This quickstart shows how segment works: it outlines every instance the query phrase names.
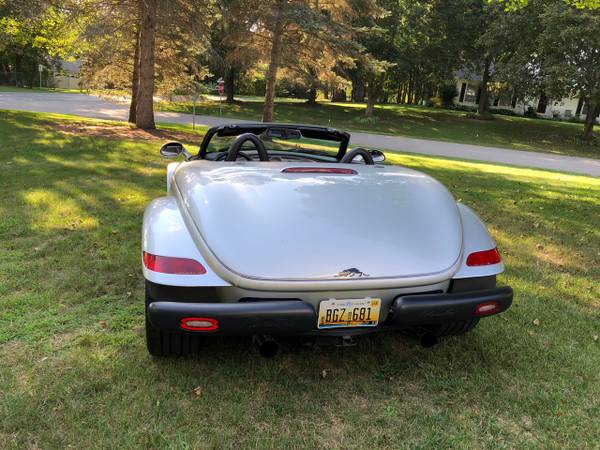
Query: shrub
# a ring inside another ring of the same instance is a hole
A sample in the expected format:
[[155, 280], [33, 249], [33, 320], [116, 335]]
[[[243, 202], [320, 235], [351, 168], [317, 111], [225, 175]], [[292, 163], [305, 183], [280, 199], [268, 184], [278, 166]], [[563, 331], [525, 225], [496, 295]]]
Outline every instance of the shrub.
[[432, 106], [439, 108], [443, 107], [445, 106], [441, 97], [437, 96], [436, 96], [429, 98], [429, 102], [430, 102]]
[[538, 118], [538, 115], [534, 107], [530, 106], [529, 106], [525, 112], [524, 115], [526, 117], [534, 118]]
[[493, 114], [506, 115], [510, 116], [514, 116], [518, 115], [515, 111], [511, 109], [497, 108], [493, 108], [492, 111]]
[[454, 98], [458, 96], [458, 91], [456, 85], [453, 83], [448, 83], [441, 86], [439, 90], [439, 97], [443, 106], [448, 107], [453, 104]]
[[473, 112], [477, 112], [477, 107], [475, 106], [466, 105], [458, 104], [454, 104], [449, 107], [449, 109], [451, 109], [459, 111]]

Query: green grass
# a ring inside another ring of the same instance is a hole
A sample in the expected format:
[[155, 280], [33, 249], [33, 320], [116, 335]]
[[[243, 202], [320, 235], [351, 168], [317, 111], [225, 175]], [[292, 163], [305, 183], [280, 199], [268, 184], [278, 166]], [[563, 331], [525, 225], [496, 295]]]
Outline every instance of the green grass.
[[40, 89], [39, 87], [27, 88], [16, 87], [12, 86], [0, 85], [0, 92], [21, 92], [25, 93], [38, 92], [48, 93], [46, 92], [69, 93], [81, 93], [87, 91], [80, 89], [73, 89], [51, 88], [43, 87]]
[[[473, 207], [484, 218], [504, 255], [508, 270], [498, 280], [515, 288], [515, 305], [505, 314], [486, 319], [469, 335], [448, 339], [433, 349], [422, 349], [412, 340], [390, 333], [361, 339], [356, 347], [303, 349], [288, 347], [273, 361], [257, 357], [248, 339], [216, 339], [208, 343], [200, 356], [181, 359], [154, 360], [146, 353], [143, 335], [143, 280], [140, 269], [140, 227], [145, 204], [165, 192], [165, 162], [158, 156], [159, 141], [110, 139], [55, 131], [65, 120], [41, 114], [0, 112], [0, 448], [385, 448], [597, 448], [600, 437], [600, 249], [600, 179], [511, 167], [393, 154], [390, 161], [422, 170], [442, 180], [458, 199]], [[99, 124], [92, 120], [77, 119], [83, 124]]]
[[[363, 118], [365, 104], [320, 102], [315, 106], [284, 101], [276, 105], [275, 120], [279, 122], [288, 122], [327, 125], [343, 129], [455, 142], [566, 155], [600, 158], [600, 142], [588, 143], [579, 138], [583, 131], [583, 124], [521, 117], [495, 115], [495, 120], [485, 121], [468, 118], [466, 112], [425, 107], [397, 105], [377, 105], [375, 112], [375, 118], [367, 119]], [[260, 121], [262, 117], [262, 101], [244, 101], [231, 105], [222, 103], [222, 116], [256, 120]], [[208, 100], [196, 104], [196, 114], [219, 115], [219, 102]], [[163, 103], [158, 104], [159, 109], [192, 113], [192, 103]]]

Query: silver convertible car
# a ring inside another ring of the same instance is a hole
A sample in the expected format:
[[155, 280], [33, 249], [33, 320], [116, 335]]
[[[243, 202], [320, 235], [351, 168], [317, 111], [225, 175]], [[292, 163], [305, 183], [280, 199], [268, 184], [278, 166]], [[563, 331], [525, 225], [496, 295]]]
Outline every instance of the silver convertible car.
[[513, 294], [511, 287], [496, 287], [496, 276], [505, 269], [498, 251], [484, 224], [470, 208], [456, 201], [444, 185], [423, 173], [400, 166], [383, 164], [385, 156], [381, 151], [358, 148], [348, 150], [350, 134], [326, 127], [256, 123], [217, 126], [207, 132], [197, 154], [190, 153], [183, 145], [175, 142], [162, 146], [161, 155], [174, 158], [182, 154], [186, 160], [167, 165], [167, 195], [151, 202], [144, 213], [142, 258], [146, 289], [146, 336], [149, 353], [156, 356], [181, 355], [198, 351], [201, 341], [209, 336], [253, 336], [263, 356], [276, 354], [278, 339], [285, 336], [326, 337], [342, 345], [351, 344], [358, 335], [384, 330], [404, 330], [416, 333], [425, 347], [435, 344], [440, 337], [465, 333], [473, 328], [481, 318], [502, 312], [511, 306]]

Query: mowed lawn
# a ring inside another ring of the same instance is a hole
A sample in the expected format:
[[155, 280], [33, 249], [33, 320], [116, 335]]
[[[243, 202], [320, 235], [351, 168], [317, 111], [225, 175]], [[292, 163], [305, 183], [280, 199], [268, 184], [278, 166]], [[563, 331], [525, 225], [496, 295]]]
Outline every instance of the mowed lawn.
[[392, 332], [364, 338], [354, 348], [321, 347], [306, 349], [287, 344], [279, 356], [268, 361], [256, 355], [249, 339], [213, 339], [197, 357], [153, 360], [144, 349], [143, 282], [140, 267], [140, 230], [144, 205], [165, 192], [165, 163], [157, 154], [162, 139], [140, 132], [132, 136], [128, 127], [81, 119], [59, 119], [39, 114], [0, 111], [0, 448], [445, 448], [598, 448], [600, 432], [600, 179], [525, 169], [393, 154], [390, 161], [425, 171], [443, 181], [455, 196], [483, 216], [505, 257], [507, 271], [498, 281], [515, 287], [515, 304], [507, 313], [484, 320], [470, 335], [447, 339], [432, 349], [423, 349], [413, 340]]
[[[600, 158], [600, 140], [589, 143], [582, 140], [583, 124], [512, 116], [495, 115], [493, 120], [480, 120], [469, 118], [467, 112], [428, 107], [389, 104], [376, 106], [374, 117], [369, 119], [364, 118], [365, 104], [320, 102], [315, 106], [309, 106], [304, 103], [282, 100], [276, 104], [274, 121], [281, 122], [326, 125], [342, 129], [463, 143], [584, 157]], [[261, 121], [263, 102], [249, 99], [230, 105], [223, 103], [219, 109], [219, 102], [208, 100], [196, 104], [196, 114], [219, 115], [244, 119]], [[157, 107], [166, 110], [192, 113], [192, 103], [162, 103]]]

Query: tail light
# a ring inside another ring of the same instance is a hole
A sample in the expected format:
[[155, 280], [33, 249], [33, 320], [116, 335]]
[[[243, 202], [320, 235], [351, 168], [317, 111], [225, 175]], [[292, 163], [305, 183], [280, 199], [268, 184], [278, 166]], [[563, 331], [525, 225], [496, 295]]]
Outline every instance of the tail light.
[[146, 268], [152, 271], [169, 274], [194, 275], [201, 275], [206, 273], [205, 267], [196, 260], [185, 258], [161, 256], [156, 255], [143, 251], [143, 261]]
[[475, 310], [475, 314], [480, 317], [489, 315], [494, 314], [498, 312], [500, 308], [499, 302], [495, 301], [491, 301], [489, 302], [485, 302], [478, 305]]
[[181, 319], [180, 324], [181, 329], [189, 331], [213, 331], [218, 329], [219, 325], [218, 320], [213, 318], [193, 317], [188, 317]]
[[313, 167], [294, 167], [290, 168], [282, 169], [282, 173], [290, 173], [313, 174], [333, 174], [352, 175], [356, 175], [359, 173], [352, 169], [342, 168]]
[[474, 252], [468, 255], [466, 262], [467, 266], [482, 266], [496, 264], [501, 262], [502, 260], [497, 248], [487, 250]]

